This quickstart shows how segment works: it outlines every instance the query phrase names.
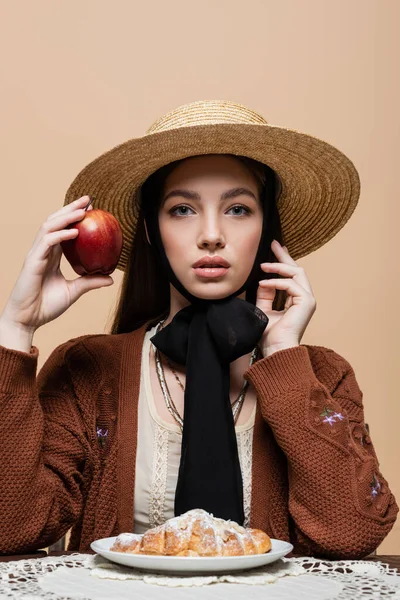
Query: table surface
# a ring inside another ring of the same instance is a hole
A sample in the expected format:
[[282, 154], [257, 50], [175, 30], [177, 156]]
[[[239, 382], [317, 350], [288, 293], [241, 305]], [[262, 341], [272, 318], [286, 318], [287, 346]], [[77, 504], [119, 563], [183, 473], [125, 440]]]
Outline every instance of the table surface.
[[[60, 551], [54, 552], [38, 551], [32, 554], [18, 555], [0, 555], [0, 562], [6, 562], [11, 561], [45, 557], [46, 556], [55, 556], [53, 557], [69, 555], [75, 553], [70, 551]], [[370, 555], [362, 559], [363, 560], [386, 563], [392, 568], [395, 568], [400, 575], [400, 555]], [[291, 556], [295, 557], [300, 555], [295, 554], [291, 554]]]

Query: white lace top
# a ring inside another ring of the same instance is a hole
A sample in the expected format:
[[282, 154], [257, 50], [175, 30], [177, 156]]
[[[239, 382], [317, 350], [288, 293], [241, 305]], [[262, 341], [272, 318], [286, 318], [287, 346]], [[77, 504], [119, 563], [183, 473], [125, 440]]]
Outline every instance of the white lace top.
[[[166, 422], [158, 415], [152, 392], [150, 373], [150, 357], [151, 343], [150, 339], [155, 333], [156, 325], [145, 333], [142, 353], [142, 361], [138, 413], [138, 441], [136, 461], [134, 501], [134, 533], [143, 533], [148, 529], [163, 523], [174, 516], [174, 500], [180, 460], [182, 435], [178, 424]], [[256, 405], [247, 423], [235, 427], [243, 482], [245, 520], [243, 525], [249, 527], [251, 490], [252, 450], [252, 443]]]

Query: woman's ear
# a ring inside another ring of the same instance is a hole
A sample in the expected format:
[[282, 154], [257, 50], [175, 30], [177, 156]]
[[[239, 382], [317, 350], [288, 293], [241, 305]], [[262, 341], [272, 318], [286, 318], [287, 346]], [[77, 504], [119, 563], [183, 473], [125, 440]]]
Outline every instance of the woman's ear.
[[146, 235], [147, 240], [150, 245], [151, 245], [151, 243], [149, 239], [148, 231], [147, 229], [146, 222], [144, 219], [144, 224]]

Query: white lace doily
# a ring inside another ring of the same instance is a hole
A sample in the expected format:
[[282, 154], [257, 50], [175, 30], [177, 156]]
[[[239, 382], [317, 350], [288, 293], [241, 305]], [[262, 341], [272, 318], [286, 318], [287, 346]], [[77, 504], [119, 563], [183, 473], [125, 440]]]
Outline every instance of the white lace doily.
[[134, 594], [139, 594], [150, 600], [165, 600], [168, 596], [176, 600], [187, 598], [186, 587], [196, 586], [196, 600], [226, 597], [227, 590], [232, 600], [243, 597], [243, 585], [253, 585], [251, 595], [255, 600], [265, 598], [265, 585], [269, 585], [268, 600], [289, 600], [293, 598], [306, 600], [384, 598], [400, 600], [400, 575], [386, 563], [365, 561], [329, 561], [312, 557], [284, 558], [260, 568], [239, 572], [233, 575], [193, 576], [169, 576], [147, 573], [114, 564], [97, 555], [75, 553], [69, 556], [40, 558], [0, 563], [0, 600], [14, 598], [59, 600], [76, 599], [84, 600], [127, 599], [131, 600]]

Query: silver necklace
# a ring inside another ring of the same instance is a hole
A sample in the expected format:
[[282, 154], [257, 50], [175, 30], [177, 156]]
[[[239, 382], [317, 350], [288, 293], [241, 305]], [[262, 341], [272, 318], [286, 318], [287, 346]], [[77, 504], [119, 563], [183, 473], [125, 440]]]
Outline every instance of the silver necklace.
[[[153, 345], [155, 353], [156, 370], [160, 385], [165, 401], [168, 410], [174, 419], [178, 424], [182, 433], [183, 429], [183, 420], [179, 414], [173, 401], [166, 381], [164, 371], [160, 357], [158, 348]], [[244, 380], [241, 391], [237, 399], [231, 404], [235, 425], [237, 421], [244, 402], [245, 396], [249, 385], [248, 381]], [[256, 345], [251, 355], [249, 366], [253, 365], [257, 357], [258, 352], [258, 348]], [[166, 319], [159, 322], [156, 328], [156, 334], [161, 329]], [[181, 383], [182, 390], [184, 388]]]

